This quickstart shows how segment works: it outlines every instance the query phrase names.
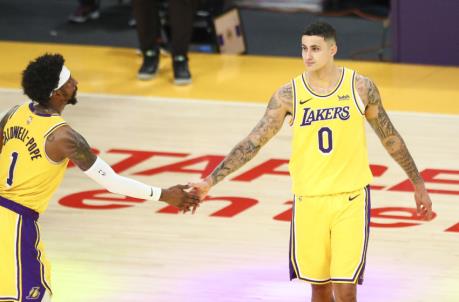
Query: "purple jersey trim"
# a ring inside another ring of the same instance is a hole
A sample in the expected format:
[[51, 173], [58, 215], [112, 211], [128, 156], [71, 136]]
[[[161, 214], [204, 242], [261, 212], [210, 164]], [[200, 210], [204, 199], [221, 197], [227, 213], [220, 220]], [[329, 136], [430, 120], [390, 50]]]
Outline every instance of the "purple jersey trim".
[[51, 114], [47, 114], [41, 113], [36, 112], [32, 102], [30, 104], [29, 102], [29, 107], [30, 111], [36, 115], [44, 117], [49, 117], [53, 116]]
[[356, 93], [355, 88], [355, 72], [354, 70], [352, 77], [352, 86], [351, 88], [354, 100], [354, 102], [358, 110], [361, 114], [361, 115], [365, 115], [365, 112], [362, 112], [361, 108], [360, 107], [357, 102], [357, 100], [358, 90]]
[[337, 86], [333, 91], [325, 95], [321, 95], [316, 93], [311, 89], [313, 88], [309, 86], [307, 81], [305, 77], [305, 73], [304, 72], [301, 76], [304, 86], [311, 94], [315, 96], [325, 98], [323, 97], [328, 97], [334, 94], [340, 88], [345, 76], [346, 69], [343, 66], [343, 71], [341, 77]]
[[295, 122], [296, 114], [296, 109], [297, 105], [296, 104], [297, 100], [296, 95], [296, 91], [295, 80], [292, 80], [292, 84], [291, 82], [293, 93], [293, 101], [292, 99], [293, 106], [292, 119], [290, 125], [290, 126], [294, 126]]

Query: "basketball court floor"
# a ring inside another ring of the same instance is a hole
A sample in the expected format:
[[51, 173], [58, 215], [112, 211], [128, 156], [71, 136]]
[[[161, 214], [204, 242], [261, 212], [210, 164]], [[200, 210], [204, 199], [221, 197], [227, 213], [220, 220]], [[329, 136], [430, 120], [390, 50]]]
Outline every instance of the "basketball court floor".
[[[108, 301], [202, 302], [309, 301], [310, 287], [301, 281], [288, 281], [288, 254], [291, 195], [287, 164], [290, 152], [290, 129], [286, 124], [279, 134], [248, 164], [215, 187], [195, 215], [178, 213], [163, 203], [132, 199], [107, 193], [75, 167], [69, 167], [63, 183], [40, 220], [47, 256], [52, 261], [53, 302]], [[141, 60], [133, 49], [74, 46], [67, 45], [0, 42], [0, 112], [26, 100], [20, 89], [20, 74], [28, 61], [45, 52], [61, 52], [66, 58], [66, 63], [79, 83], [78, 104], [64, 110], [64, 117], [114, 169], [123, 175], [162, 187], [196, 180], [210, 172], [238, 141], [246, 136], [264, 112], [265, 104], [275, 89], [302, 71], [301, 59], [264, 57], [191, 54], [192, 86], [178, 87], [173, 85], [170, 58], [161, 57], [161, 70], [156, 79], [148, 82], [136, 81], [136, 72]], [[367, 131], [370, 162], [375, 176], [372, 186], [372, 225], [364, 285], [358, 288], [359, 301], [388, 302], [459, 301], [459, 68], [338, 61], [343, 65], [353, 68], [377, 82], [390, 117], [405, 140], [430, 191], [436, 217], [430, 222], [416, 218], [413, 193], [402, 170], [387, 154], [369, 127]]]

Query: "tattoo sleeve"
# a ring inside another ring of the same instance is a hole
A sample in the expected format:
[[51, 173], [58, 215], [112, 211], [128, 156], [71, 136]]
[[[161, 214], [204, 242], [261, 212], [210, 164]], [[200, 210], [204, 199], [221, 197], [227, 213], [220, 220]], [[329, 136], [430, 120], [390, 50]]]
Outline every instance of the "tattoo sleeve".
[[78, 167], [84, 171], [88, 170], [94, 163], [96, 159], [96, 155], [92, 152], [89, 145], [85, 139], [77, 132], [70, 128], [67, 132], [65, 147], [68, 158], [74, 162]]
[[375, 84], [367, 78], [362, 78], [365, 81], [366, 95], [364, 95], [367, 99], [366, 117], [369, 123], [381, 141], [385, 148], [391, 156], [401, 167], [405, 172], [414, 185], [422, 181], [422, 180], [415, 163], [404, 141], [393, 125], [383, 106], [379, 92]]
[[17, 110], [19, 106], [18, 105], [11, 108], [2, 118], [0, 115], [1, 120], [0, 121], [0, 152], [1, 152], [3, 145], [3, 134], [4, 128], [7, 122], [13, 113]]
[[287, 84], [280, 88], [272, 97], [269, 102], [264, 115], [247, 137], [237, 144], [211, 174], [210, 176], [213, 185], [217, 184], [227, 176], [238, 169], [253, 158], [264, 145], [279, 131], [282, 126], [286, 116], [291, 113], [292, 101], [292, 94], [291, 85]]

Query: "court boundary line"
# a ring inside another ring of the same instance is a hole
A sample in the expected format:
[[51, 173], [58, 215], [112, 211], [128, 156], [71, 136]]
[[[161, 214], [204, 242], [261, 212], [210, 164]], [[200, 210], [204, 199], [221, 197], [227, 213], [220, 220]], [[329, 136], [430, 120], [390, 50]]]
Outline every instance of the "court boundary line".
[[[218, 105], [225, 104], [233, 106], [241, 106], [260, 107], [265, 108], [268, 102], [268, 101], [264, 104], [247, 101], [228, 101], [209, 99], [180, 98], [178, 98], [151, 96], [137, 96], [133, 95], [111, 94], [106, 94], [79, 92], [78, 96], [99, 98], [100, 99], [112, 99], [121, 98], [130, 100], [134, 100], [165, 103], [185, 103], [202, 104], [204, 103]], [[418, 116], [435, 117], [458, 119], [459, 115], [442, 113], [434, 113], [410, 111], [397, 111], [388, 110], [387, 112], [391, 114], [398, 115]], [[0, 87], [0, 92], [16, 92], [22, 94], [22, 89], [8, 88], [4, 88]], [[0, 117], [4, 112], [0, 112]]]

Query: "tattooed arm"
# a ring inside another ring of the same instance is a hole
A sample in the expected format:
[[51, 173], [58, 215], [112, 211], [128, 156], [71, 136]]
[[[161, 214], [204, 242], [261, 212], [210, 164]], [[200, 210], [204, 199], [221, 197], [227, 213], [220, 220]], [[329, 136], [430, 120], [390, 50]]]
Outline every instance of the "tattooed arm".
[[264, 145], [280, 130], [287, 115], [292, 113], [293, 104], [291, 83], [287, 83], [278, 89], [273, 95], [270, 100], [263, 116], [247, 137], [246, 137], [236, 145], [214, 171], [206, 178], [202, 182], [192, 184], [197, 191], [201, 198], [204, 198], [211, 186], [215, 185], [227, 176], [241, 167], [253, 158]]
[[2, 116], [0, 116], [0, 153], [1, 153], [3, 145], [3, 134], [4, 128], [11, 115], [16, 111], [19, 106], [17, 105], [10, 109], [7, 113]]
[[49, 158], [57, 162], [59, 162], [66, 158], [68, 158], [82, 170], [85, 171], [89, 169], [94, 163], [97, 157], [91, 150], [89, 145], [82, 135], [77, 132], [69, 126], [65, 125], [57, 129], [47, 137], [46, 146], [46, 152]]
[[189, 186], [178, 185], [165, 189], [157, 188], [117, 174], [110, 166], [92, 152], [89, 145], [83, 137], [69, 126], [62, 126], [48, 136], [45, 148], [48, 157], [55, 161], [59, 161], [68, 158], [78, 166], [85, 174], [110, 192], [122, 195], [129, 196], [141, 199], [164, 201], [180, 209], [186, 211], [192, 207], [197, 207], [200, 201], [197, 195], [185, 191]]
[[367, 120], [381, 141], [386, 150], [405, 172], [413, 184], [415, 191], [415, 197], [418, 213], [430, 219], [432, 216], [432, 203], [425, 187], [424, 182], [418, 171], [415, 163], [404, 141], [392, 123], [383, 106], [378, 89], [374, 83], [368, 78], [358, 75], [356, 78], [356, 85], [359, 94], [366, 107], [365, 114]]

